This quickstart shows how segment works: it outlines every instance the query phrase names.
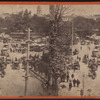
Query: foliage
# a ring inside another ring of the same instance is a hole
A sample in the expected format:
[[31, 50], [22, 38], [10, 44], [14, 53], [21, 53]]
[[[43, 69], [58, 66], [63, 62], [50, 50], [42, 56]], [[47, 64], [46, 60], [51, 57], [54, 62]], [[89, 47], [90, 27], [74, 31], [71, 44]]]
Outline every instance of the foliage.
[[73, 21], [74, 25], [75, 31], [80, 38], [86, 38], [86, 36], [91, 36], [93, 33], [93, 31], [92, 31], [94, 28], [96, 24], [95, 20], [87, 18], [81, 16], [77, 16], [76, 19], [75, 17]]
[[25, 11], [20, 11], [20, 12], [16, 14], [12, 14], [4, 19], [0, 18], [0, 21], [4, 28], [5, 26], [7, 29], [5, 32], [9, 34], [12, 32], [16, 32], [21, 31], [22, 32], [26, 32], [27, 28], [29, 28], [30, 27], [33, 32], [36, 32], [36, 34], [43, 35], [48, 35], [49, 29], [49, 21], [44, 17], [39, 17], [35, 15], [33, 16], [31, 16], [31, 12], [26, 9]]

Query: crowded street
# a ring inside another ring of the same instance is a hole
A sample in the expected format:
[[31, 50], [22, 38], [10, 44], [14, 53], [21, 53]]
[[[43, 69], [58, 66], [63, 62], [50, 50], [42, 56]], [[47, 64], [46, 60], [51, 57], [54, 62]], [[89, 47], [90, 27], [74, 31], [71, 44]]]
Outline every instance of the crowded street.
[[[25, 77], [24, 79], [25, 74], [25, 70], [21, 68], [23, 67], [22, 66], [20, 63], [20, 70], [14, 70], [11, 68], [11, 64], [7, 64], [7, 66], [5, 70], [5, 74], [6, 73], [4, 77], [5, 78], [0, 78], [0, 96], [24, 96], [25, 86]], [[33, 76], [31, 77], [29, 77], [28, 84], [28, 88], [27, 92], [28, 90], [27, 95], [30, 96], [34, 95], [38, 96], [42, 94], [43, 94], [42, 85], [41, 87], [41, 82]], [[10, 53], [10, 58], [14, 59], [15, 57], [19, 58], [23, 56], [24, 55], [21, 55], [17, 53]], [[3, 46], [3, 43], [0, 43], [0, 48], [1, 46], [0, 51]], [[32, 85], [35, 83], [37, 85]], [[39, 90], [40, 88], [40, 92], [36, 90]]]
[[[78, 15], [79, 8], [75, 5], [68, 6], [70, 5], [35, 5], [37, 6], [29, 5], [23, 5], [15, 6], [14, 4], [13, 8], [15, 8], [15, 12], [3, 14], [0, 18], [0, 96], [13, 96], [22, 97], [27, 96], [25, 97], [41, 96], [39, 97], [46, 96], [62, 96], [66, 97], [71, 96], [82, 96], [80, 97], [89, 96], [100, 96], [100, 77], [99, 79], [100, 73], [100, 16], [96, 16], [98, 15], [86, 16]], [[74, 13], [70, 15], [69, 10], [70, 6], [73, 11], [75, 9], [77, 13]], [[47, 7], [47, 15], [42, 8]], [[17, 7], [24, 8], [16, 12]], [[6, 6], [10, 9], [12, 9], [12, 6]], [[68, 12], [67, 18], [64, 14]], [[82, 8], [82, 6], [79, 6], [81, 9], [85, 8], [85, 6]], [[87, 5], [87, 9], [91, 6]], [[92, 7], [95, 8], [96, 6]], [[33, 10], [34, 7], [34, 12]]]
[[[74, 70], [70, 70], [69, 73], [71, 74], [69, 75], [74, 74], [75, 79], [79, 78], [78, 79], [80, 80], [80, 84], [79, 87], [74, 87], [73, 85], [71, 91], [69, 91], [69, 86], [68, 84], [70, 83], [66, 82], [67, 83], [61, 83], [61, 85], [63, 84], [67, 87], [66, 88], [61, 90], [61, 89], [62, 88], [58, 89], [62, 91], [59, 91], [59, 96], [61, 93], [61, 96], [66, 96], [64, 95], [71, 96], [75, 96], [73, 95], [79, 96], [81, 95], [80, 91], [81, 91], [82, 88], [83, 90], [83, 84], [84, 86], [84, 96], [92, 96], [90, 95], [96, 96], [100, 95], [100, 91], [99, 93], [100, 90], [99, 85], [100, 81], [99, 80], [100, 73], [100, 69], [99, 65], [98, 68], [96, 72], [96, 76], [95, 79], [91, 79], [88, 75], [89, 73], [89, 69], [87, 64], [83, 63], [82, 58], [85, 57], [83, 56], [87, 54], [89, 55], [89, 59], [93, 59], [92, 54], [93, 49], [94, 51], [95, 45], [91, 43], [88, 47], [88, 45], [81, 45], [79, 42], [77, 45], [73, 46], [73, 50], [77, 49], [79, 50], [79, 54], [78, 55], [74, 55], [73, 57], [75, 62], [76, 58], [77, 60], [77, 56], [80, 57], [81, 57], [81, 61], [79, 62], [80, 68], [80, 70], [76, 70], [74, 73]], [[90, 48], [90, 49], [88, 48], [89, 46]], [[84, 78], [83, 76], [84, 74]], [[81, 48], [83, 49], [80, 49]]]

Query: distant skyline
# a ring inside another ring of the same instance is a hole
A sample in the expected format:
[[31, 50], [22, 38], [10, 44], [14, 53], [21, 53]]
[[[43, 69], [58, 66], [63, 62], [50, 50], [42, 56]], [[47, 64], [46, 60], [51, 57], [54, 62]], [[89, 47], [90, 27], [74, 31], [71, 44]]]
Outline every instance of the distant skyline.
[[[74, 9], [74, 12], [70, 12], [73, 13], [76, 15], [88, 16], [100, 14], [100, 5], [71, 5], [71, 9]], [[28, 11], [31, 11], [33, 16], [33, 14], [36, 14], [37, 10], [37, 6], [39, 5], [0, 5], [0, 14], [7, 13], [16, 13], [22, 10], [28, 9]], [[42, 10], [42, 13], [45, 14], [49, 14], [49, 5], [40, 5]]]

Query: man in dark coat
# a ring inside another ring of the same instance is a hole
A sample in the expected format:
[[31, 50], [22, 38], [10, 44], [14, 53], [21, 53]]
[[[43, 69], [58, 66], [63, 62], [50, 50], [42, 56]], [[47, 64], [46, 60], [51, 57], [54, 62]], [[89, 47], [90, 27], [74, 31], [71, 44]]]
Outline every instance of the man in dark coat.
[[72, 83], [70, 81], [69, 85], [69, 89], [70, 91], [72, 87]]
[[79, 87], [80, 82], [78, 78], [76, 82], [77, 82], [77, 87]]
[[72, 74], [71, 77], [74, 78], [74, 74]]
[[67, 74], [66, 79], [67, 77], [67, 83], [69, 80], [69, 74]]
[[75, 87], [76, 81], [74, 77], [73, 84], [74, 88]]

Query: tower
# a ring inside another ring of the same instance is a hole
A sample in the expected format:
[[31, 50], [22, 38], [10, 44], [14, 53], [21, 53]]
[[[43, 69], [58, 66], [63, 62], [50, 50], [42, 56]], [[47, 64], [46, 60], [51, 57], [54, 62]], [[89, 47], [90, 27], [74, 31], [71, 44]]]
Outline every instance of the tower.
[[42, 16], [42, 11], [40, 6], [38, 4], [37, 11], [37, 16]]
[[49, 5], [50, 18], [52, 21], [54, 18], [54, 13], [55, 5]]

